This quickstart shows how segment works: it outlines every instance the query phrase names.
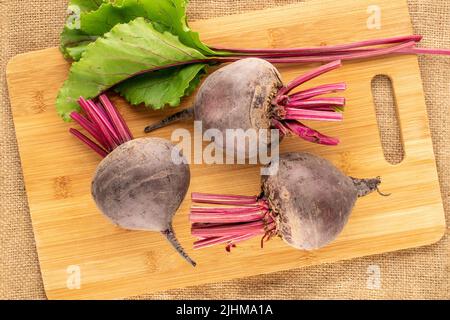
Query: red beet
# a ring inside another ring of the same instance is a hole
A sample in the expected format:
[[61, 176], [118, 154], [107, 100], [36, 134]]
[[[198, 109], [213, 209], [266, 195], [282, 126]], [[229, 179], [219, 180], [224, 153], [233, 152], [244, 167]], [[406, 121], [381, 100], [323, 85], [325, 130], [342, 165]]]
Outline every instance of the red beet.
[[228, 249], [238, 242], [257, 236], [262, 236], [262, 241], [277, 235], [294, 248], [306, 250], [318, 249], [328, 244], [338, 236], [347, 222], [357, 198], [362, 197], [376, 190], [381, 182], [380, 178], [368, 179], [359, 179], [346, 176], [328, 161], [322, 158], [306, 153], [288, 153], [280, 156], [279, 169], [275, 175], [262, 177], [262, 193], [258, 196], [245, 196], [217, 195], [193, 193], [192, 198], [193, 203], [205, 203], [222, 205], [217, 207], [203, 207], [195, 206], [191, 208], [190, 219], [192, 223], [192, 234], [199, 239], [194, 245], [196, 249], [217, 244], [226, 244]]
[[170, 243], [191, 265], [195, 266], [195, 262], [186, 254], [176, 238], [172, 225], [172, 219], [184, 198], [188, 189], [190, 181], [190, 169], [186, 163], [175, 164], [172, 160], [173, 153], [181, 153], [170, 141], [158, 138], [147, 138], [133, 139], [129, 129], [118, 112], [105, 95], [101, 95], [99, 104], [89, 100], [80, 99], [80, 104], [86, 115], [72, 113], [71, 117], [77, 122], [96, 139], [96, 143], [77, 130], [71, 128], [71, 132], [104, 158], [98, 166], [92, 181], [92, 195], [97, 206], [108, 220], [120, 227], [130, 230], [138, 230], [160, 232]]
[[[282, 135], [294, 134], [308, 141], [328, 145], [335, 145], [339, 143], [338, 139], [326, 136], [308, 127], [300, 122], [304, 120], [323, 121], [339, 121], [343, 120], [342, 111], [345, 104], [345, 99], [341, 97], [321, 97], [326, 94], [346, 90], [346, 83], [339, 83], [323, 85], [292, 93], [294, 89], [308, 81], [324, 73], [335, 69], [342, 65], [339, 61], [335, 61], [311, 71], [295, 79], [284, 87], [280, 75], [274, 66], [265, 60], [254, 58], [247, 58], [228, 65], [216, 71], [209, 76], [202, 85], [196, 97], [193, 108], [184, 110], [146, 128], [147, 133], [176, 121], [194, 117], [198, 121], [202, 121], [203, 130], [218, 129], [225, 138], [227, 129], [257, 130], [275, 128], [279, 129]], [[217, 146], [232, 154], [237, 151], [235, 145], [222, 145], [220, 141], [216, 141]]]

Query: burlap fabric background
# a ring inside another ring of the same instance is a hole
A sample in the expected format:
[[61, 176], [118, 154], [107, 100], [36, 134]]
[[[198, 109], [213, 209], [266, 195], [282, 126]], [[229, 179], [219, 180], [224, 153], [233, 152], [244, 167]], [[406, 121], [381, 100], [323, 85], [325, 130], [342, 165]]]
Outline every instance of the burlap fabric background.
[[[170, 291], [138, 298], [195, 298], [199, 299], [208, 298], [286, 299], [325, 298], [396, 298], [400, 299], [423, 298], [449, 299], [449, 238], [448, 234], [438, 243], [431, 246], [357, 259], [348, 261], [220, 283]], [[45, 299], [45, 295], [40, 274], [24, 187], [5, 81], [5, 66], [9, 58], [17, 54], [57, 45], [59, 32], [64, 21], [66, 0], [0, 0], [0, 39], [1, 45], [0, 64], [1, 68], [0, 135], [0, 299]], [[450, 58], [434, 57], [423, 57], [420, 62], [441, 186], [448, 222], [450, 209], [450, 131], [449, 117], [450, 85]], [[416, 33], [424, 35], [423, 44], [430, 47], [450, 47], [450, 2], [443, 0], [409, 0], [409, 7]], [[259, 9], [296, 2], [291, 0], [191, 0], [189, 15], [190, 19], [201, 19]], [[385, 142], [391, 158], [395, 161], [401, 154], [395, 146], [396, 129], [386, 131]], [[367, 284], [371, 265], [379, 266], [381, 273], [381, 288], [371, 288]], [[381, 112], [387, 126], [393, 121], [389, 112]], [[378, 91], [382, 90], [382, 80], [374, 84]]]

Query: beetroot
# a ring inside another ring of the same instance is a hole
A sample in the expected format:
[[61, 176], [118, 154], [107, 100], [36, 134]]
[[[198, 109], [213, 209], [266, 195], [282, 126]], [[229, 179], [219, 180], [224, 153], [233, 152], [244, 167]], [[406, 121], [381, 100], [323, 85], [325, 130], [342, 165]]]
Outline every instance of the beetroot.
[[103, 95], [97, 104], [89, 100], [80, 99], [80, 104], [87, 117], [72, 112], [71, 117], [90, 133], [99, 143], [94, 142], [77, 130], [71, 128], [71, 132], [104, 158], [98, 166], [92, 182], [92, 195], [98, 208], [113, 223], [125, 229], [134, 230], [154, 231], [162, 233], [181, 256], [195, 267], [195, 262], [185, 253], [175, 236], [172, 225], [172, 219], [184, 198], [188, 189], [190, 181], [190, 171], [186, 161], [180, 164], [175, 164], [172, 160], [173, 153], [179, 156], [180, 150], [169, 141], [158, 138], [147, 138], [133, 139], [129, 130], [122, 118], [107, 97]]
[[368, 179], [359, 179], [346, 176], [328, 161], [322, 158], [306, 153], [288, 153], [280, 156], [279, 169], [276, 175], [262, 176], [262, 193], [258, 196], [241, 196], [192, 193], [192, 202], [197, 203], [220, 204], [216, 207], [192, 206], [190, 214], [190, 218], [192, 225], [192, 234], [199, 239], [194, 245], [195, 249], [211, 246], [217, 244], [226, 244], [228, 250], [238, 242], [258, 236], [262, 236], [261, 244], [272, 237], [277, 235], [294, 248], [305, 250], [312, 250], [320, 248], [328, 244], [338, 236], [346, 224], [357, 198], [362, 197], [376, 190], [381, 182], [380, 178]]
[[[224, 137], [227, 129], [257, 130], [275, 128], [280, 129], [281, 135], [294, 134], [308, 141], [328, 145], [335, 145], [339, 143], [338, 139], [326, 136], [314, 130], [299, 122], [303, 120], [324, 121], [341, 121], [343, 117], [341, 112], [345, 104], [345, 99], [340, 97], [318, 97], [326, 94], [346, 90], [346, 83], [327, 84], [290, 94], [292, 90], [304, 83], [324, 73], [337, 68], [341, 65], [340, 61], [334, 61], [309, 72], [295, 79], [284, 87], [280, 75], [274, 66], [265, 60], [254, 58], [247, 58], [228, 65], [216, 71], [207, 78], [199, 90], [194, 103], [193, 109], [186, 109], [159, 122], [146, 128], [147, 133], [176, 121], [194, 116], [196, 121], [202, 121], [204, 130], [217, 129], [221, 131]], [[216, 142], [220, 148], [225, 148], [228, 153], [236, 151], [234, 146], [228, 147]], [[266, 141], [271, 141], [270, 136]]]

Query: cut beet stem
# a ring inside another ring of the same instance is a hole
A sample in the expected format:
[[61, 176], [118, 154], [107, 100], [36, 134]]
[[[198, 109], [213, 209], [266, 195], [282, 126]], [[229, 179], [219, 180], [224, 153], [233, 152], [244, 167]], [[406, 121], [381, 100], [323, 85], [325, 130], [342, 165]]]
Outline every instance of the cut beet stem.
[[101, 95], [98, 104], [91, 100], [87, 100], [80, 96], [78, 101], [81, 108], [84, 112], [85, 116], [77, 112], [72, 112], [70, 116], [76, 122], [92, 136], [96, 143], [76, 129], [70, 129], [70, 132], [98, 154], [103, 157], [122, 144], [133, 139], [130, 131], [120, 114], [112, 104], [106, 95]]
[[191, 234], [199, 239], [194, 244], [195, 249], [212, 246], [218, 244], [226, 244], [227, 251], [237, 243], [258, 236], [265, 236], [266, 234], [276, 232], [276, 226], [274, 222], [274, 218], [269, 211], [269, 207], [267, 201], [258, 197], [246, 196], [225, 195], [192, 193], [192, 201], [195, 203], [222, 205], [219, 207], [208, 206], [203, 207], [195, 206], [191, 207], [189, 218], [192, 224]]

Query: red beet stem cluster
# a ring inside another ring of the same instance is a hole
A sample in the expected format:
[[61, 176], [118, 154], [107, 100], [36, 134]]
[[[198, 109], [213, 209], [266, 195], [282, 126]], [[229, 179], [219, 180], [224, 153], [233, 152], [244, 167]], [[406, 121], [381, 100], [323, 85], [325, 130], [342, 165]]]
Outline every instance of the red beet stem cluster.
[[192, 193], [192, 199], [193, 203], [212, 204], [220, 206], [201, 206], [195, 205], [191, 207], [189, 217], [192, 224], [191, 233], [199, 239], [194, 244], [194, 250], [219, 244], [225, 244], [228, 251], [238, 243], [256, 236], [263, 236], [261, 242], [268, 239], [276, 233], [276, 225], [275, 220], [270, 211], [266, 200], [255, 197], [247, 196]]
[[85, 115], [78, 112], [73, 112], [70, 114], [71, 118], [90, 134], [94, 141], [76, 129], [71, 128], [69, 131], [94, 151], [102, 157], [106, 157], [110, 152], [120, 145], [133, 139], [133, 137], [127, 125], [115, 106], [111, 102], [105, 94], [100, 95], [97, 103], [92, 100], [87, 100], [82, 97], [79, 98], [78, 102]]
[[342, 112], [345, 105], [345, 98], [341, 97], [320, 97], [323, 95], [343, 91], [347, 88], [345, 83], [338, 83], [322, 85], [293, 93], [291, 92], [303, 84], [325, 73], [340, 67], [342, 64], [340, 59], [321, 66], [296, 78], [287, 85], [281, 88], [271, 103], [275, 106], [275, 115], [272, 121], [274, 127], [280, 130], [281, 134], [294, 134], [308, 141], [326, 145], [338, 145], [339, 139], [324, 135], [300, 122], [302, 120], [325, 121], [343, 121], [343, 116]]
[[224, 58], [227, 59], [241, 59], [249, 56], [262, 58], [272, 63], [297, 63], [328, 62], [337, 60], [341, 60], [345, 61], [350, 60], [371, 58], [396, 54], [423, 54], [450, 55], [450, 50], [446, 49], [439, 49], [417, 48], [417, 43], [421, 41], [422, 36], [418, 35], [408, 35], [379, 39], [367, 40], [345, 44], [326, 46], [297, 48], [273, 49], [251, 49], [237, 48], [215, 47], [213, 49], [232, 53], [234, 56]]

